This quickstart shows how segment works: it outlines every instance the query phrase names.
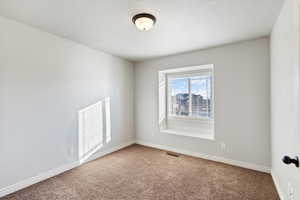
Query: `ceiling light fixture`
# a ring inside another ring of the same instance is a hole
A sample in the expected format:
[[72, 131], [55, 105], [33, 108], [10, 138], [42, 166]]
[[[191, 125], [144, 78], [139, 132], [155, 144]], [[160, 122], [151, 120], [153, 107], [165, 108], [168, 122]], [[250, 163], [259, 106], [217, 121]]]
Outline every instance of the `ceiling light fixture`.
[[156, 20], [155, 16], [152, 15], [148, 13], [140, 13], [133, 16], [132, 20], [133, 22], [139, 30], [143, 31], [147, 31], [153, 28], [154, 24], [155, 24]]

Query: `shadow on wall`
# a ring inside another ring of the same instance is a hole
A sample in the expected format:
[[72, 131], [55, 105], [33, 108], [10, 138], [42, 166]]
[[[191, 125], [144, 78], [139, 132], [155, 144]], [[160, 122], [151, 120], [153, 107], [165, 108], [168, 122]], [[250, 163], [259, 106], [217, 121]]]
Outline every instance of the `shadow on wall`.
[[78, 140], [79, 148], [78, 158], [80, 165], [86, 161], [96, 152], [103, 147], [104, 143], [109, 143], [111, 140], [111, 127], [110, 104], [110, 99], [109, 97], [102, 100], [79, 111], [78, 115], [79, 121], [78, 119], [79, 125], [79, 136]]

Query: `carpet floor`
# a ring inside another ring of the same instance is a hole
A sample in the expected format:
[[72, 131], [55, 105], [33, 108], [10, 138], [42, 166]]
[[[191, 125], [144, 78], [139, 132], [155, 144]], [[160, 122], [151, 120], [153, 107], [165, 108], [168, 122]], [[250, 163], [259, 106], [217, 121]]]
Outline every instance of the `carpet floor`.
[[138, 145], [133, 145], [93, 161], [54, 177], [9, 195], [0, 199], [3, 200], [279, 200], [279, 198], [270, 175], [268, 174], [246, 169], [215, 162], [183, 155], [176, 157], [168, 155], [163, 151]]

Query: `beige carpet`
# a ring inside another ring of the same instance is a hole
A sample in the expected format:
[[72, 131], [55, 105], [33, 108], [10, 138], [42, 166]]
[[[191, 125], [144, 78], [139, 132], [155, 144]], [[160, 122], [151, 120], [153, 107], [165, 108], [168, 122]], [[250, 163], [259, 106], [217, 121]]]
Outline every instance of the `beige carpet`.
[[133, 145], [124, 149], [52, 178], [5, 197], [0, 200], [90, 200], [277, 200], [279, 199], [270, 175], [254, 171], [228, 165], [186, 156], [175, 157], [167, 155], [164, 151], [137, 145]]

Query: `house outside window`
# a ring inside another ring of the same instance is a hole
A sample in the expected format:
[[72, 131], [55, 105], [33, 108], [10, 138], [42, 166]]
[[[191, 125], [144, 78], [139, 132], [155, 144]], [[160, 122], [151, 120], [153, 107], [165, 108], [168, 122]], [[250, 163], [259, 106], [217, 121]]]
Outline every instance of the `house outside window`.
[[213, 65], [202, 65], [204, 66], [199, 66], [179, 68], [169, 70], [159, 71], [159, 124], [161, 132], [187, 136], [204, 138], [209, 139], [214, 139], [214, 88]]

